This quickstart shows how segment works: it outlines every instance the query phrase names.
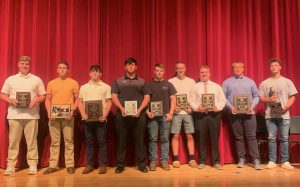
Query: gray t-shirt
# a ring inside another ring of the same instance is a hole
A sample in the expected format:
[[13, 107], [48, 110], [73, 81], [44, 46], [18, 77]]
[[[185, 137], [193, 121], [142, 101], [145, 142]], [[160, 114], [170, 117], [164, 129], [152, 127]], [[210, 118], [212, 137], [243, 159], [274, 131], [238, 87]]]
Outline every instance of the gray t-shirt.
[[[269, 78], [263, 81], [259, 86], [259, 95], [268, 98], [271, 96], [270, 91], [275, 93], [274, 94], [278, 97], [278, 102], [280, 102], [283, 107], [287, 104], [289, 97], [294, 95], [298, 93], [292, 81], [282, 76], [279, 79]], [[280, 113], [272, 112], [270, 107], [270, 103], [266, 104], [265, 117], [266, 119], [273, 118], [277, 118], [290, 119], [290, 114], [288, 110], [284, 113]]]

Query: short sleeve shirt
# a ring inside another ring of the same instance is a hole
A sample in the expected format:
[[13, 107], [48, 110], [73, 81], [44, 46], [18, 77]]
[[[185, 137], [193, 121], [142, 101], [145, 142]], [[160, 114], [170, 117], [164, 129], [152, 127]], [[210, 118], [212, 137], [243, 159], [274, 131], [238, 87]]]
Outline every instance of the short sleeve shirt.
[[[2, 88], [1, 93], [8, 95], [10, 99], [11, 98], [16, 99], [16, 93], [19, 92], [30, 92], [31, 96], [31, 100], [32, 99], [38, 96], [45, 95], [46, 93], [45, 87], [43, 81], [38, 77], [34, 75], [29, 73], [28, 75], [24, 76], [22, 76], [19, 72], [18, 74], [11, 76], [5, 80], [4, 84]], [[37, 105], [31, 109], [25, 108], [17, 108], [14, 106], [10, 105], [8, 108], [8, 112], [7, 119], [38, 119], [40, 118], [39, 111], [39, 105]]]
[[170, 108], [170, 96], [175, 95], [177, 92], [174, 86], [169, 82], [165, 80], [161, 81], [153, 81], [148, 83], [148, 86], [151, 92], [150, 96], [150, 101], [162, 101], [163, 109], [163, 114], [165, 114], [169, 112]]
[[125, 76], [123, 77], [118, 78], [113, 82], [112, 87], [112, 93], [117, 94], [121, 104], [124, 108], [125, 101], [137, 101], [138, 107], [140, 106], [144, 98], [144, 95], [148, 95], [150, 94], [150, 90], [146, 84], [145, 85], [145, 80], [137, 76], [135, 78], [131, 79]]
[[[286, 78], [281, 76], [279, 79], [269, 78], [265, 80], [260, 84], [259, 89], [259, 95], [264, 97], [269, 98], [270, 89], [275, 91], [275, 95], [279, 98], [279, 103], [280, 101], [283, 107], [287, 104], [289, 97], [294, 95], [298, 93], [292, 81]], [[289, 110], [282, 114], [280, 113], [272, 112], [271, 109], [270, 104], [266, 103], [265, 117], [266, 119], [273, 118], [277, 118], [290, 119], [290, 115]]]
[[55, 79], [50, 81], [47, 86], [47, 94], [50, 94], [52, 97], [51, 103], [54, 104], [69, 104], [72, 108], [74, 105], [74, 100], [75, 102], [74, 94], [78, 94], [79, 92], [79, 86], [77, 82], [73, 79], [68, 77], [69, 78], [64, 79], [58, 78]]

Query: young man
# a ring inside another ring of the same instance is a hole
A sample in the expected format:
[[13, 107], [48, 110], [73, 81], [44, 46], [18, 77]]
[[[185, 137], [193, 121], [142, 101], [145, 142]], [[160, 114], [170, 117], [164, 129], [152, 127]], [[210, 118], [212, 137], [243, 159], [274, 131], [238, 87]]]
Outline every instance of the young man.
[[[49, 167], [44, 172], [45, 175], [58, 171], [58, 165], [60, 149], [61, 131], [62, 131], [64, 139], [65, 145], [65, 163], [67, 170], [69, 174], [75, 174], [74, 163], [74, 137], [74, 122], [73, 113], [77, 106], [77, 100], [79, 88], [78, 82], [69, 77], [68, 73], [69, 71], [69, 64], [65, 61], [60, 61], [57, 68], [58, 78], [50, 81], [47, 86], [47, 94], [45, 103], [48, 114], [49, 122], [49, 131], [51, 139], [50, 152]], [[70, 112], [66, 118], [59, 118], [61, 119], [52, 118], [51, 113], [51, 105], [70, 105], [71, 107]]]
[[[195, 113], [195, 128], [199, 143], [200, 160], [199, 169], [203, 169], [206, 165], [207, 155], [207, 140], [210, 136], [211, 149], [211, 153], [213, 168], [217, 169], [222, 170], [222, 166], [220, 164], [219, 138], [221, 119], [221, 112], [224, 107], [226, 103], [226, 99], [223, 92], [221, 86], [211, 81], [210, 80], [210, 68], [207, 66], [201, 66], [200, 71], [200, 82], [195, 85], [190, 92], [189, 97], [190, 105]], [[202, 103], [203, 97], [207, 97], [208, 95], [211, 102], [206, 106]], [[204, 94], [213, 94], [213, 96], [209, 95]]]
[[[128, 132], [130, 131], [133, 132], [134, 142], [138, 168], [142, 172], [147, 173], [148, 171], [145, 162], [146, 157], [146, 153], [144, 141], [144, 137], [146, 128], [146, 114], [145, 110], [149, 102], [150, 98], [150, 91], [145, 85], [145, 81], [136, 75], [137, 68], [137, 61], [133, 58], [128, 58], [125, 62], [125, 76], [119, 78], [113, 83], [112, 88], [112, 101], [118, 109], [116, 113], [115, 122], [116, 120], [117, 142], [117, 166], [114, 173], [122, 173], [125, 168], [125, 161], [127, 141]], [[128, 103], [132, 107], [126, 108], [132, 112], [126, 114], [126, 110], [125, 104]], [[137, 108], [136, 112], [134, 108]]]
[[[15, 167], [19, 151], [19, 144], [22, 138], [23, 130], [26, 139], [27, 147], [27, 162], [29, 166], [28, 174], [32, 175], [37, 173], [38, 156], [37, 137], [38, 131], [39, 107], [39, 103], [43, 102], [45, 98], [46, 91], [42, 80], [38, 77], [30, 73], [31, 58], [27, 56], [21, 56], [18, 61], [18, 65], [19, 73], [11, 76], [6, 79], [2, 88], [1, 93], [1, 99], [9, 104], [7, 117], [9, 125], [9, 142], [7, 162], [7, 167], [3, 174], [7, 176], [11, 175], [15, 173]], [[18, 98], [21, 93], [24, 96], [23, 101]], [[19, 107], [23, 104], [22, 108]]]
[[[238, 159], [237, 167], [241, 168], [245, 167], [246, 159], [246, 152], [244, 140], [246, 139], [250, 155], [253, 161], [254, 167], [257, 170], [261, 170], [260, 160], [258, 147], [256, 137], [256, 125], [257, 127], [255, 112], [254, 110], [259, 101], [258, 92], [255, 82], [249, 78], [244, 75], [244, 62], [237, 61], [232, 63], [232, 67], [233, 75], [224, 81], [222, 87], [227, 100], [226, 105], [230, 112], [229, 117], [234, 136]], [[249, 110], [245, 113], [237, 113], [237, 109], [234, 105], [234, 98], [242, 94], [247, 95], [249, 104], [250, 105]]]
[[[150, 161], [149, 170], [152, 171], [156, 170], [157, 151], [157, 147], [158, 133], [160, 134], [161, 154], [160, 161], [161, 168], [165, 170], [170, 170], [170, 167], [168, 163], [169, 151], [169, 138], [172, 118], [176, 103], [176, 97], [175, 99], [176, 90], [172, 84], [168, 81], [164, 80], [165, 68], [163, 64], [156, 64], [154, 72], [154, 80], [147, 84], [151, 92], [150, 99], [150, 106], [146, 111], [149, 118], [148, 125], [147, 124], [149, 135], [149, 159]], [[154, 107], [161, 108], [154, 112]], [[160, 102], [159, 106], [154, 104]]]
[[[84, 119], [83, 126], [85, 135], [86, 147], [87, 161], [87, 165], [82, 173], [87, 174], [94, 170], [94, 133], [96, 133], [97, 140], [99, 151], [99, 174], [103, 174], [107, 172], [107, 152], [106, 133], [107, 117], [110, 111], [112, 105], [111, 98], [111, 87], [103, 82], [102, 81], [102, 73], [101, 68], [97, 65], [92, 65], [90, 68], [90, 74], [91, 80], [80, 88], [78, 103], [78, 107], [81, 114], [83, 121]], [[88, 116], [86, 112], [86, 103], [84, 103], [88, 101], [101, 101], [102, 109], [102, 116], [100, 116], [98, 120], [89, 121]]]
[[[268, 135], [269, 144], [268, 142], [269, 154], [269, 162], [266, 166], [267, 169], [272, 169], [277, 167], [276, 160], [277, 162], [277, 145], [276, 141], [277, 133], [277, 129], [280, 131], [281, 167], [285, 169], [293, 169], [294, 167], [290, 165], [289, 160], [289, 139], [290, 117], [289, 109], [293, 104], [295, 100], [295, 95], [298, 93], [292, 81], [282, 76], [281, 75], [281, 61], [278, 59], [272, 59], [269, 61], [270, 67], [271, 77], [265, 80], [260, 84], [259, 89], [260, 100], [265, 103], [266, 108], [265, 112], [265, 116], [267, 128], [269, 136]], [[279, 103], [282, 106], [276, 107], [274, 106]]]
[[[172, 141], [173, 157], [173, 166], [174, 168], [178, 168], [180, 167], [180, 163], [178, 157], [178, 151], [179, 145], [178, 141], [182, 123], [183, 121], [186, 137], [187, 135], [187, 143], [189, 155], [189, 165], [194, 168], [195, 168], [199, 167], [194, 158], [194, 139], [192, 134], [194, 133], [194, 124], [193, 119], [191, 113], [192, 112], [191, 108], [188, 104], [185, 109], [182, 109], [177, 106], [176, 105], [174, 115], [172, 121], [171, 132], [173, 135]], [[196, 84], [194, 80], [190, 78], [186, 77], [185, 72], [186, 74], [186, 67], [184, 63], [180, 61], [176, 63], [176, 70], [177, 76], [169, 80], [173, 85], [177, 91], [177, 95], [185, 95], [188, 103], [188, 96], [192, 87]]]

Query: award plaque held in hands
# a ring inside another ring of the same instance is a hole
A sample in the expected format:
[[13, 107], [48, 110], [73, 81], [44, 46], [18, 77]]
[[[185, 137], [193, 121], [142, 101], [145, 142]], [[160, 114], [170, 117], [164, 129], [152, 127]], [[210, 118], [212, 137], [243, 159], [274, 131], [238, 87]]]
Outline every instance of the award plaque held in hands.
[[162, 101], [152, 101], [154, 102], [150, 102], [150, 109], [151, 113], [155, 116], [163, 116], [163, 108]]
[[235, 108], [237, 113], [240, 114], [248, 114], [250, 111], [250, 101], [248, 95], [242, 94], [240, 95], [235, 95], [234, 98], [234, 108]]
[[91, 101], [85, 101], [85, 113], [87, 114], [88, 118], [88, 119], [84, 121], [88, 122], [99, 121], [99, 119], [103, 114], [103, 109], [102, 100], [93, 100]]
[[188, 109], [187, 108], [187, 94], [178, 94], [180, 95], [176, 95], [176, 107], [177, 107], [182, 110]]
[[214, 95], [215, 94], [202, 94], [202, 107], [207, 109], [210, 110], [215, 106]]
[[125, 101], [125, 115], [128, 116], [135, 116], [137, 113], [137, 101]]
[[54, 119], [63, 119], [68, 118], [71, 111], [71, 106], [69, 105], [65, 105], [53, 104], [55, 105], [51, 105], [50, 112], [51, 118]]
[[16, 92], [16, 100], [18, 101], [18, 105], [17, 103], [16, 108], [28, 108], [31, 101], [31, 93], [29, 92]]

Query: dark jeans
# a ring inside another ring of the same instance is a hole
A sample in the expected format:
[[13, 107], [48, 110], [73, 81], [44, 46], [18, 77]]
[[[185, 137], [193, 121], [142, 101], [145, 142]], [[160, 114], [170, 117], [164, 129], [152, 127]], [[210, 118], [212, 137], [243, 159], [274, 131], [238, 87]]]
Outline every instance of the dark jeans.
[[197, 112], [194, 114], [195, 126], [195, 132], [198, 140], [199, 150], [200, 151], [199, 156], [200, 163], [205, 164], [207, 159], [207, 144], [208, 138], [210, 138], [211, 146], [211, 151], [212, 163], [215, 164], [220, 163], [219, 139], [220, 129], [221, 116], [221, 112], [213, 112], [203, 113]]
[[87, 164], [91, 166], [94, 166], [94, 140], [95, 142], [94, 134], [96, 133], [98, 148], [99, 165], [102, 166], [106, 166], [107, 164], [107, 150], [106, 131], [107, 127], [106, 126], [106, 122], [101, 123], [99, 122], [84, 122], [83, 126], [84, 128], [85, 140], [86, 144]]
[[237, 153], [238, 158], [245, 158], [246, 153], [245, 142], [245, 138], [246, 140], [250, 155], [254, 161], [254, 159], [259, 159], [259, 154], [257, 141], [256, 136], [256, 128], [257, 126], [255, 114], [251, 114], [249, 115], [230, 115], [231, 126], [233, 131]]
[[137, 163], [138, 165], [145, 164], [146, 154], [145, 144], [144, 139], [146, 128], [146, 112], [142, 111], [139, 116], [140, 117], [133, 117], [131, 116], [123, 117], [119, 110], [116, 113], [116, 119], [115, 117], [117, 136], [117, 166], [124, 167], [125, 165], [125, 161], [127, 142], [128, 132], [132, 132], [134, 141], [136, 158], [137, 158]]

